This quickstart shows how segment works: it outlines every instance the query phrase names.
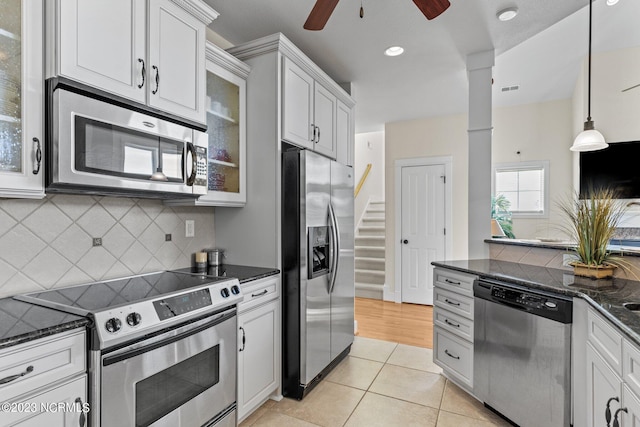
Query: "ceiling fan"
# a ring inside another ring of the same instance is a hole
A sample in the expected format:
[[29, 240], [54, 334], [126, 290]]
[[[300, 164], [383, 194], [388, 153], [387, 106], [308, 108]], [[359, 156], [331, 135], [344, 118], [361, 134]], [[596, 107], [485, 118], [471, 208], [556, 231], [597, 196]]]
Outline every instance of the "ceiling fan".
[[[304, 25], [304, 29], [309, 30], [322, 30], [330, 17], [339, 0], [316, 0], [316, 2]], [[450, 5], [449, 0], [412, 0], [429, 21], [430, 20], [436, 18], [446, 10]]]

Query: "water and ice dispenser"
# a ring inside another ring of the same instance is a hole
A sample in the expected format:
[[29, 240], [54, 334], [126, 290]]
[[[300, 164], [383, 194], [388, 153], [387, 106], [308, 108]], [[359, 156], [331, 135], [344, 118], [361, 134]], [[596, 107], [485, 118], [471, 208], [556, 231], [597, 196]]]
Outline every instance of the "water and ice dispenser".
[[329, 273], [330, 263], [330, 227], [326, 226], [321, 226], [317, 227], [308, 227], [308, 248], [309, 252], [308, 257], [308, 278], [310, 279], [324, 275]]

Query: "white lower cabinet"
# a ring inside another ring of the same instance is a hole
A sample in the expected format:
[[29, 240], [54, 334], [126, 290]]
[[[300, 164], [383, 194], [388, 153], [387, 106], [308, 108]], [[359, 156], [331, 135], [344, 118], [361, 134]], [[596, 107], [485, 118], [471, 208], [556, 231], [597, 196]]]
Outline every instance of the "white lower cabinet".
[[574, 303], [574, 327], [573, 358], [574, 379], [573, 390], [574, 399], [573, 406], [573, 425], [591, 427], [613, 426], [617, 415], [618, 425], [623, 427], [636, 426], [640, 427], [640, 390], [639, 371], [640, 351], [636, 345], [630, 341], [610, 322], [583, 301], [576, 299]]
[[280, 332], [279, 309], [279, 278], [268, 278], [251, 283], [242, 288], [246, 299], [239, 305], [238, 328], [238, 379], [237, 402], [238, 422], [242, 421], [270, 397], [278, 391], [280, 384]]
[[87, 376], [84, 375], [66, 383], [50, 389], [43, 393], [10, 404], [15, 406], [15, 410], [2, 414], [2, 425], [14, 427], [82, 427], [87, 425], [87, 412], [88, 407], [86, 402]]
[[0, 401], [4, 404], [0, 411], [0, 426], [41, 427], [85, 427], [87, 419], [87, 385], [85, 331], [83, 329], [66, 332], [20, 344], [0, 351]]
[[473, 283], [477, 276], [467, 274], [442, 268], [434, 268], [434, 308], [433, 312], [434, 324], [433, 358], [435, 363], [442, 368], [445, 376], [468, 391], [473, 393], [474, 345], [474, 314]]

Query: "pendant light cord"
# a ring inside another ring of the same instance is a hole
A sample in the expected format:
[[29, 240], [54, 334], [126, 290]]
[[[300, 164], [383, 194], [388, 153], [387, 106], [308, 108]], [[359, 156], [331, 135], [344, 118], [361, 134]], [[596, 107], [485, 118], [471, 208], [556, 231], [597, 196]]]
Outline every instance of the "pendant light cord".
[[590, 111], [591, 103], [591, 60], [592, 38], [592, 6], [593, 0], [588, 0], [590, 1], [589, 10], [589, 28], [588, 51], [588, 116], [587, 121], [591, 121], [591, 109]]

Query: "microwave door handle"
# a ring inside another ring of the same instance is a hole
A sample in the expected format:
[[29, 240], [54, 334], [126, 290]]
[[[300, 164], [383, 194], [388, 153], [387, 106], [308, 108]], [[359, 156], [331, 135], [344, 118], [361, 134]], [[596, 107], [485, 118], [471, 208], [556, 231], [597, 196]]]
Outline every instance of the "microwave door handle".
[[197, 155], [194, 144], [190, 142], [187, 142], [187, 151], [191, 153], [192, 163], [192, 169], [191, 173], [187, 179], [187, 185], [189, 186], [193, 186], [196, 178], [197, 168]]

